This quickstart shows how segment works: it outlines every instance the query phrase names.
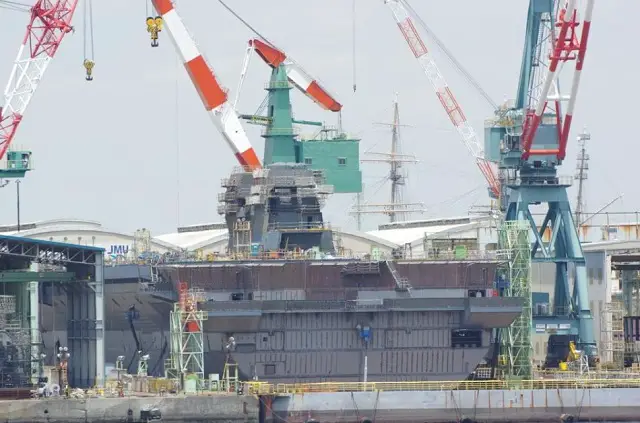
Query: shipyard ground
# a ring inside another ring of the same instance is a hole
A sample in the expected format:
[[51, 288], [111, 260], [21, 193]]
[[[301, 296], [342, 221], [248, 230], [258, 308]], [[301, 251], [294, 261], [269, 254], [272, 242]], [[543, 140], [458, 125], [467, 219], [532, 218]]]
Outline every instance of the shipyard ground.
[[254, 397], [231, 394], [217, 394], [208, 396], [166, 396], [106, 398], [70, 399], [64, 398], [0, 401], [0, 421], [9, 423], [81, 423], [107, 423], [140, 422], [140, 411], [146, 408], [156, 408], [161, 411], [162, 422], [245, 422], [250, 423], [258, 421], [258, 400]]

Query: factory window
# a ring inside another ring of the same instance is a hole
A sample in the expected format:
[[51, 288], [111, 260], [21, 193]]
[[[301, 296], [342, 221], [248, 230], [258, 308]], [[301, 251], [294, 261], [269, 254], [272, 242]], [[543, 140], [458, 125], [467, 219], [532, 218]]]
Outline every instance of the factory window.
[[338, 160], [338, 165], [341, 166], [346, 166], [347, 159], [344, 157], [339, 157]]
[[308, 157], [304, 159], [304, 164], [308, 165], [312, 165], [313, 163], [313, 162], [312, 158]]
[[482, 347], [482, 330], [462, 329], [455, 329], [451, 331], [451, 346], [455, 348], [458, 347], [465, 348]]
[[264, 367], [264, 374], [267, 375], [275, 375], [276, 371], [276, 367], [275, 364], [265, 364]]

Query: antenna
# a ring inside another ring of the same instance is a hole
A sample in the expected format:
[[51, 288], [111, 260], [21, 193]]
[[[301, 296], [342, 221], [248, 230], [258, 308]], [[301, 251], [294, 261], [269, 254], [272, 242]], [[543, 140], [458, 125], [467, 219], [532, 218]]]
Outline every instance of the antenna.
[[391, 223], [399, 221], [405, 221], [410, 213], [422, 213], [426, 210], [423, 203], [404, 203], [404, 188], [407, 177], [403, 167], [403, 163], [418, 163], [416, 156], [401, 154], [400, 137], [400, 127], [405, 125], [400, 125], [398, 98], [398, 94], [396, 93], [393, 105], [393, 123], [377, 123], [391, 127], [392, 137], [391, 150], [389, 153], [375, 152], [370, 152], [364, 153], [375, 157], [367, 159], [362, 159], [361, 162], [378, 163], [387, 163], [390, 167], [389, 177], [385, 178], [391, 182], [390, 202], [385, 204], [363, 204], [359, 200], [355, 209], [350, 213], [358, 215], [358, 222], [360, 222], [360, 215], [366, 213], [388, 215]]

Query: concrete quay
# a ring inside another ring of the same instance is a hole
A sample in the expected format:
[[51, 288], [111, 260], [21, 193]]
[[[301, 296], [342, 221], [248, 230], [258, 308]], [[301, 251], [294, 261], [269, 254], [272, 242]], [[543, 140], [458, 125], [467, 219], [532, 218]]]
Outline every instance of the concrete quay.
[[[241, 422], [258, 423], [258, 400], [253, 397], [230, 394], [218, 394], [214, 395], [190, 396], [169, 396], [71, 399], [57, 397], [42, 399], [0, 401], [0, 423], [108, 423], [139, 422], [140, 411], [146, 408], [158, 408], [162, 414], [162, 422], [205, 422], [236, 423]], [[129, 409], [133, 420], [128, 420]]]
[[270, 409], [262, 423], [275, 423], [285, 421], [289, 423], [302, 423], [306, 421], [353, 423], [373, 422], [378, 423], [401, 423], [488, 422], [561, 422], [563, 414], [566, 422], [576, 421], [638, 421], [640, 406], [640, 388], [590, 388], [586, 389], [544, 389], [409, 391], [331, 392], [307, 392], [300, 394], [282, 394], [269, 398], [263, 397], [262, 407]]

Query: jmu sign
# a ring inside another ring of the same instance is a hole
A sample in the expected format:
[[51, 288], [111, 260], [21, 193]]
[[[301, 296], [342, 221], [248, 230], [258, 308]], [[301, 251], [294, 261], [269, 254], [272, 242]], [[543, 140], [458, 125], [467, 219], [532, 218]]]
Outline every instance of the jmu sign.
[[127, 255], [129, 251], [129, 246], [127, 245], [110, 245], [108, 249], [107, 250], [107, 254], [112, 255]]

